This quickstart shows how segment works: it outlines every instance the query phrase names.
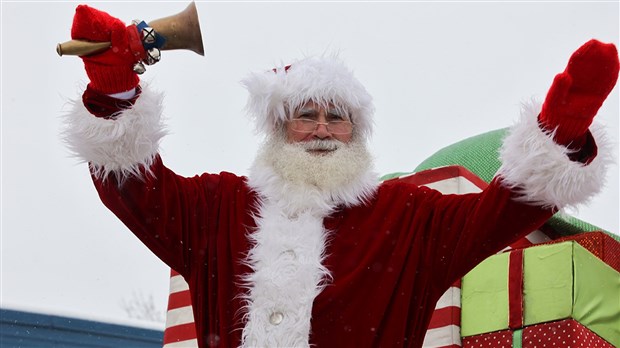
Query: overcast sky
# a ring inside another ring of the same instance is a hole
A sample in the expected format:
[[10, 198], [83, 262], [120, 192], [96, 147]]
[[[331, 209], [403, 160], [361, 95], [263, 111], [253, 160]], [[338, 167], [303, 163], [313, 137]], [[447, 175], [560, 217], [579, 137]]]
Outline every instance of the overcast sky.
[[[197, 2], [206, 53], [205, 58], [188, 51], [165, 51], [159, 64], [148, 68], [143, 78], [166, 94], [165, 111], [171, 133], [162, 143], [162, 154], [167, 165], [184, 176], [224, 170], [246, 175], [259, 140], [243, 111], [246, 93], [239, 82], [249, 71], [265, 70], [303, 56], [338, 51], [376, 100], [376, 129], [371, 145], [380, 174], [412, 170], [423, 160], [441, 148], [468, 137], [511, 125], [518, 118], [520, 104], [533, 98], [543, 99], [555, 74], [563, 70], [571, 53], [590, 38], [619, 43], [619, 2], [437, 2], [383, 3]], [[79, 98], [87, 80], [79, 58], [56, 56], [56, 44], [70, 39], [70, 26], [77, 2], [2, 2], [2, 127], [1, 306], [121, 322], [127, 317], [120, 303], [138, 293], [153, 296], [162, 310], [166, 307], [169, 269], [160, 262], [99, 202], [85, 165], [72, 158], [60, 139], [62, 115], [68, 110], [70, 101]], [[619, 228], [618, 165], [614, 165], [608, 176], [608, 187], [587, 206], [575, 216], [618, 234]], [[184, 10], [188, 1], [151, 3], [125, 2], [94, 2], [89, 4], [129, 22], [136, 17], [149, 21]], [[618, 90], [617, 86], [596, 118], [608, 127], [618, 158], [619, 122]]]

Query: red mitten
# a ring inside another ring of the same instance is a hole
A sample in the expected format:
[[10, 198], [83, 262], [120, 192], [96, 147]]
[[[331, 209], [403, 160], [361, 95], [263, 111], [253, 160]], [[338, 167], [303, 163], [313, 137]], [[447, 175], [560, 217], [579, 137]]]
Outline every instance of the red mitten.
[[595, 40], [590, 40], [573, 53], [564, 72], [557, 74], [547, 95], [539, 119], [541, 126], [550, 131], [556, 130], [554, 141], [575, 150], [579, 150], [586, 142], [588, 129], [594, 117], [604, 101], [615, 85], [618, 77], [619, 65], [617, 48], [612, 44], [605, 44]]
[[89, 89], [105, 94], [110, 94], [128, 91], [136, 87], [139, 82], [139, 77], [133, 70], [133, 65], [145, 57], [145, 52], [139, 34], [135, 25], [126, 26], [123, 22], [102, 11], [90, 7], [86, 5], [79, 5], [76, 10], [71, 31], [72, 39], [84, 40], [100, 42], [107, 41], [111, 42], [111, 47], [105, 51], [101, 53], [81, 57], [84, 62], [86, 72], [90, 80]]

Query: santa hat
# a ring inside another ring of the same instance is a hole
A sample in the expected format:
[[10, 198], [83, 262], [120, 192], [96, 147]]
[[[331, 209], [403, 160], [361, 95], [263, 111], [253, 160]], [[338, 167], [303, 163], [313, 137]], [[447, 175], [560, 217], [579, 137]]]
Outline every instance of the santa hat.
[[277, 131], [282, 123], [291, 117], [286, 110], [295, 110], [308, 101], [313, 101], [320, 104], [332, 103], [339, 108], [343, 108], [349, 112], [354, 126], [354, 134], [364, 137], [369, 137], [372, 130], [372, 119], [374, 112], [372, 98], [361, 83], [354, 76], [352, 71], [339, 59], [335, 57], [311, 57], [294, 62], [290, 65], [259, 73], [252, 73], [241, 82], [250, 93], [246, 108], [250, 116], [255, 120], [257, 131], [266, 134], [271, 134]]

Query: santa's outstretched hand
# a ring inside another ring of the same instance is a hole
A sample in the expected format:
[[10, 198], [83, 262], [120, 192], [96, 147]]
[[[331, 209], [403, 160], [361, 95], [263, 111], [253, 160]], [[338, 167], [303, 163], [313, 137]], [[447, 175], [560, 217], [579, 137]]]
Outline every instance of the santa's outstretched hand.
[[139, 77], [133, 69], [134, 64], [144, 59], [145, 53], [138, 30], [135, 25], [126, 26], [122, 21], [104, 12], [85, 5], [79, 5], [76, 9], [71, 30], [72, 39], [100, 42], [111, 41], [111, 47], [104, 52], [81, 57], [84, 62], [86, 72], [90, 80], [88, 87], [91, 91], [104, 94], [114, 94], [133, 90], [139, 84]]
[[614, 44], [607, 44], [594, 40], [590, 40], [573, 53], [564, 72], [556, 75], [544, 102], [539, 118], [540, 126], [550, 132], [555, 131], [554, 137], [555, 142], [577, 152], [588, 143], [588, 129], [599, 109], [615, 85], [618, 77], [619, 67], [618, 52]]

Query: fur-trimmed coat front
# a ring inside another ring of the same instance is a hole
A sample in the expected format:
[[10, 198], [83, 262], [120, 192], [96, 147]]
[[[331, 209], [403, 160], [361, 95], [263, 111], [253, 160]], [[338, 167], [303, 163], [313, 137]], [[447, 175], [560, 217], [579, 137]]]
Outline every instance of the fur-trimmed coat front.
[[[261, 243], [272, 242], [261, 257], [261, 267], [271, 267], [269, 272], [253, 279], [254, 284], [247, 284], [246, 277], [255, 273], [246, 261], [253, 244], [250, 236], [257, 232], [256, 215], [260, 213], [261, 202], [256, 193], [249, 188], [246, 179], [229, 173], [207, 174], [192, 178], [179, 177], [162, 164], [157, 157], [146, 182], [133, 178], [123, 183], [120, 190], [115, 180], [95, 181], [102, 200], [161, 259], [184, 276], [190, 287], [200, 346], [216, 343], [223, 347], [240, 346], [245, 324], [256, 326], [244, 345], [278, 347], [315, 345], [319, 347], [420, 347], [436, 301], [451, 284], [485, 258], [521, 236], [538, 227], [551, 215], [551, 211], [515, 202], [511, 197], [513, 193], [495, 181], [481, 194], [459, 195], [442, 195], [436, 191], [395, 181], [384, 183], [368, 203], [349, 208], [338, 208], [323, 219], [304, 214], [280, 219], [288, 220], [290, 229], [276, 232], [287, 235], [278, 240], [265, 239]], [[251, 321], [248, 315], [248, 286], [262, 286], [272, 290], [259, 293], [261, 306], [253, 309]], [[312, 226], [316, 226], [324, 235], [315, 236]], [[278, 219], [263, 212], [262, 219]], [[320, 265], [327, 269], [321, 274]]]

